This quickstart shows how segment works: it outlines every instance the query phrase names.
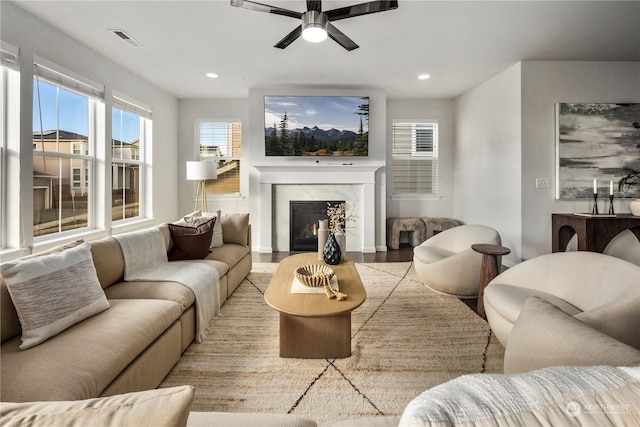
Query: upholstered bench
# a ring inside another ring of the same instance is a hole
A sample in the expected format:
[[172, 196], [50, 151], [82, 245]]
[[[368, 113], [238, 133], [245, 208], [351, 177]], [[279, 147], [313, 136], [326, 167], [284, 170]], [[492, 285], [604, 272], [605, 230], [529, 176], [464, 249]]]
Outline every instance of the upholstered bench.
[[387, 219], [387, 246], [391, 249], [399, 249], [400, 237], [400, 232], [410, 232], [410, 244], [415, 247], [421, 244], [425, 239], [426, 228], [424, 222], [419, 218], [396, 218], [392, 217]]
[[461, 223], [457, 220], [452, 218], [442, 217], [422, 217], [421, 219], [425, 225], [425, 240], [430, 238], [436, 234], [442, 231], [461, 225]]

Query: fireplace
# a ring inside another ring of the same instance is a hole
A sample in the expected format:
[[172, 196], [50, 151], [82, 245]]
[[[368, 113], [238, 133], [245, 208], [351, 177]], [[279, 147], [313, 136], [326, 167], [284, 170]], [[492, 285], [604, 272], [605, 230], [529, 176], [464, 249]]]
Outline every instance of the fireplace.
[[290, 247], [290, 251], [318, 251], [318, 239], [317, 232], [318, 226], [318, 221], [324, 219], [328, 220], [327, 211], [327, 206], [334, 206], [345, 202], [344, 201], [290, 201], [290, 220], [289, 225]]
[[286, 165], [254, 165], [259, 174], [259, 197], [250, 197], [251, 213], [259, 218], [255, 223], [256, 233], [259, 237], [259, 246], [255, 249], [261, 253], [271, 253], [275, 251], [290, 251], [290, 201], [303, 200], [324, 200], [343, 199], [349, 204], [351, 212], [358, 217], [350, 229], [347, 244], [348, 251], [375, 253], [376, 249], [386, 251], [385, 239], [386, 227], [385, 215], [386, 209], [386, 173], [383, 164], [356, 164], [352, 165], [318, 164], [311, 160], [312, 164]]

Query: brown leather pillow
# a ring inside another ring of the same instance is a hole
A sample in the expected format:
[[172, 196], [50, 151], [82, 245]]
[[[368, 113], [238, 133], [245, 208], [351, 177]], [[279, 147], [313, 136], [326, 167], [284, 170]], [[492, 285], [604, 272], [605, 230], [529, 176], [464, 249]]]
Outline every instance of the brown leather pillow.
[[216, 218], [215, 217], [210, 220], [196, 227], [191, 227], [168, 223], [172, 241], [173, 239], [173, 246], [168, 254], [169, 261], [197, 259], [204, 259], [208, 254]]

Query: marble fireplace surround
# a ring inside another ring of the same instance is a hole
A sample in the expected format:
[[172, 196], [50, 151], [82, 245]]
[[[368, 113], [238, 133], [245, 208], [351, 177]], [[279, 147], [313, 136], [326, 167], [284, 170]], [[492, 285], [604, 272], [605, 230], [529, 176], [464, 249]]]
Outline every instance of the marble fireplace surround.
[[259, 172], [260, 192], [260, 241], [259, 252], [289, 251], [289, 200], [345, 200], [351, 206], [351, 212], [358, 216], [355, 224], [350, 224], [352, 229], [347, 236], [347, 250], [368, 253], [376, 253], [376, 172], [382, 165], [320, 165], [312, 166], [255, 166]]

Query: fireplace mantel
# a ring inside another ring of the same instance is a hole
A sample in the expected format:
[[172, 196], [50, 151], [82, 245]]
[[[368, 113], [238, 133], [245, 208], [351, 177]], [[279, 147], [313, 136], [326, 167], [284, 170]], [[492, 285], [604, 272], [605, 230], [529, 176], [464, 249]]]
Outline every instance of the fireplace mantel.
[[343, 183], [356, 184], [375, 183], [375, 172], [384, 165], [294, 165], [276, 166], [270, 165], [258, 166], [254, 166], [260, 173], [260, 184], [339, 184]]
[[363, 232], [362, 252], [369, 253], [376, 252], [375, 236], [376, 232], [376, 172], [385, 165], [378, 164], [358, 165], [351, 164], [347, 165], [313, 164], [309, 165], [265, 165], [253, 166], [259, 171], [260, 193], [260, 244], [259, 251], [263, 253], [271, 253], [273, 237], [273, 185], [308, 185], [329, 184], [362, 185], [362, 198], [361, 202], [363, 209], [362, 222]]

